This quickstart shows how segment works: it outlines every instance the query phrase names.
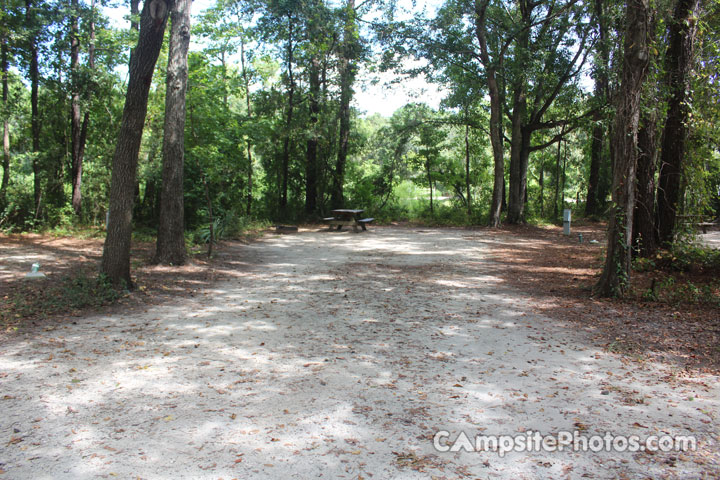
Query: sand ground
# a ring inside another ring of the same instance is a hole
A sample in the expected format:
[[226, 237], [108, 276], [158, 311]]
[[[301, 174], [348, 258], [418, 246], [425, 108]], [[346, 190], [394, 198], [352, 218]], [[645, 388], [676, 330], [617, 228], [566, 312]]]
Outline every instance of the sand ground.
[[[691, 375], [663, 366], [598, 351], [570, 327], [530, 312], [526, 298], [492, 275], [483, 232], [446, 229], [374, 228], [364, 233], [319, 231], [268, 237], [241, 249], [246, 268], [236, 279], [215, 284], [194, 296], [137, 312], [92, 316], [11, 339], [0, 345], [0, 478], [28, 479], [144, 478], [148, 479], [317, 478], [379, 479], [460, 478], [711, 478], [719, 473], [718, 422], [720, 399], [717, 377]], [[574, 431], [587, 438], [596, 435], [693, 435], [698, 441], [696, 452], [511, 452], [503, 456], [492, 452], [441, 452], [433, 447], [433, 436], [446, 430], [451, 441], [458, 436], [555, 434]]]

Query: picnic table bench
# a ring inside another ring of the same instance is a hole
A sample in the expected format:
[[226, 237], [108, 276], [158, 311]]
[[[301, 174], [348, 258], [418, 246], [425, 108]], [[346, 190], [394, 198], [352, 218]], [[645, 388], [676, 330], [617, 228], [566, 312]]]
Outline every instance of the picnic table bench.
[[702, 229], [703, 234], [707, 233], [708, 228], [714, 227], [718, 225], [718, 219], [712, 220], [712, 217], [707, 215], [679, 215], [678, 218], [683, 224], [696, 228]]
[[338, 231], [342, 229], [343, 226], [352, 226], [355, 233], [359, 232], [357, 227], [361, 227], [363, 231], [367, 230], [366, 225], [374, 220], [374, 218], [359, 218], [364, 211], [361, 209], [337, 209], [332, 211], [334, 216], [322, 219], [329, 224], [331, 230], [336, 226]]

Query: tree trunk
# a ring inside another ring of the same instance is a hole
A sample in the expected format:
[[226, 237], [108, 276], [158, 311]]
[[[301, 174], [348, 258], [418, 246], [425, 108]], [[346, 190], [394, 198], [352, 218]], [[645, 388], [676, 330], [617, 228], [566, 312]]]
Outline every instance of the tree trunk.
[[[567, 177], [566, 173], [567, 161], [567, 144], [565, 141], [565, 154], [563, 155], [562, 180], [562, 185], [560, 195], [561, 199], [560, 204], [560, 208], [564, 211], [565, 204], [566, 184]], [[559, 142], [560, 146], [564, 142]]]
[[622, 76], [615, 119], [614, 134], [612, 141], [615, 145], [612, 198], [613, 204], [609, 221], [607, 250], [603, 272], [593, 292], [601, 296], [622, 296], [630, 283], [631, 247], [635, 200], [635, 188], [637, 157], [637, 141], [642, 89], [648, 68], [649, 60], [650, 11], [649, 0], [627, 0]]
[[465, 178], [466, 198], [468, 217], [471, 218], [472, 216], [472, 202], [471, 193], [470, 170], [470, 154], [469, 131], [469, 124], [466, 123], [465, 128]]
[[490, 210], [489, 223], [491, 227], [499, 227], [505, 196], [504, 159], [504, 149], [502, 127], [502, 102], [500, 90], [497, 79], [497, 70], [498, 66], [491, 62], [487, 42], [486, 12], [489, 4], [489, 0], [475, 0], [475, 29], [480, 48], [480, 55], [485, 71], [490, 101], [490, 119], [489, 126], [491, 143], [493, 152], [494, 172], [493, 190]]
[[317, 209], [318, 151], [318, 137], [317, 126], [320, 109], [319, 99], [320, 93], [320, 67], [318, 58], [315, 56], [310, 60], [309, 73], [309, 127], [310, 133], [307, 141], [306, 160], [306, 184], [305, 213], [309, 216], [315, 214]]
[[557, 219], [559, 215], [559, 205], [560, 183], [560, 174], [561, 152], [562, 142], [558, 142], [558, 148], [556, 157], [555, 172], [554, 178], [555, 188], [555, 196], [553, 214], [553, 218]]
[[[253, 197], [252, 193], [253, 183], [253, 167], [252, 146], [249, 136], [246, 142], [248, 164], [247, 177], [247, 196], [246, 215], [249, 217], [252, 211], [252, 205]], [[249, 79], [246, 67], [245, 58], [245, 45], [244, 38], [241, 37], [241, 67], [243, 80], [245, 89], [247, 113], [248, 119], [252, 120], [249, 86]]]
[[588, 179], [587, 199], [585, 209], [585, 215], [590, 216], [597, 215], [599, 208], [598, 189], [598, 185], [600, 177], [600, 168], [602, 160], [603, 141], [605, 130], [601, 123], [602, 117], [599, 113], [592, 116], [595, 123], [592, 129], [592, 133], [590, 159], [590, 169]]
[[[89, 124], [90, 113], [88, 108], [84, 113], [79, 140], [78, 162], [77, 183], [77, 206], [76, 213], [79, 213], [81, 208], [81, 188], [82, 168]], [[96, 1], [92, 0], [91, 6], [90, 33], [90, 39], [88, 51], [88, 66], [91, 72], [95, 69], [95, 23], [94, 18]], [[94, 80], [91, 80], [87, 88], [87, 96], [89, 101], [94, 89]], [[73, 192], [73, 207], [75, 204], [75, 189]], [[75, 188], [75, 183], [72, 187]]]
[[[510, 169], [507, 222], [514, 224], [524, 221], [524, 203], [531, 131], [525, 127], [527, 119], [527, 79], [523, 69], [517, 72], [518, 78], [514, 81], [513, 108], [511, 119], [511, 140]], [[521, 64], [527, 54], [530, 40], [530, 27], [524, 28], [517, 36], [517, 42], [516, 54]], [[525, 1], [520, 1], [520, 7], [523, 25], [530, 26], [534, 4], [530, 4]]]
[[101, 272], [116, 286], [132, 287], [130, 272], [130, 247], [132, 228], [132, 213], [138, 157], [147, 110], [148, 95], [156, 62], [162, 46], [165, 28], [169, 10], [172, 6], [172, 0], [148, 0], [144, 3], [140, 19], [140, 30], [137, 46], [131, 54], [129, 69], [129, 80], [121, 124], [115, 151], [113, 156], [110, 194], [109, 219], [101, 266]]
[[511, 124], [512, 125], [511, 140], [510, 169], [507, 222], [513, 224], [521, 223], [523, 219], [524, 201], [523, 177], [527, 174], [523, 167], [524, 162], [522, 157], [523, 155], [524, 131], [523, 124], [526, 112], [526, 102], [525, 87], [524, 82], [517, 86], [514, 96], [513, 108]]
[[71, 0], [71, 19], [70, 23], [71, 29], [70, 35], [71, 43], [71, 70], [70, 74], [71, 92], [71, 156], [72, 206], [77, 216], [81, 211], [81, 191], [82, 159], [80, 155], [81, 148], [80, 144], [82, 127], [82, 117], [80, 109], [80, 88], [79, 55], [80, 46], [79, 33], [79, 9], [78, 0]]
[[[36, 217], [39, 215], [41, 198], [40, 165], [38, 156], [40, 149], [40, 124], [38, 102], [39, 74], [38, 59], [38, 49], [35, 28], [31, 27], [29, 42], [29, 50], [30, 56], [29, 71], [31, 86], [31, 129], [33, 160], [32, 159], [34, 200], [35, 205]], [[33, 0], [26, 0], [26, 25], [34, 25], [33, 11], [34, 5]]]
[[[7, 104], [8, 102], [8, 51], [6, 30], [3, 27], [2, 34], [2, 38], [0, 38], [0, 67], [2, 78], [3, 125], [3, 152], [2, 167], [3, 173], [2, 182], [0, 185], [0, 208], [4, 208], [6, 201], [6, 193], [9, 182], [10, 168], [10, 152], [8, 110]], [[3, 8], [5, 8], [5, 2], [3, 2]]]
[[649, 257], [655, 254], [656, 249], [655, 210], [655, 177], [657, 162], [656, 121], [654, 112], [647, 114], [643, 114], [638, 133], [638, 154], [636, 203], [635, 208], [632, 244], [636, 250], [638, 255], [642, 257]]
[[154, 259], [157, 263], [181, 265], [185, 262], [186, 255], [184, 231], [183, 180], [184, 158], [184, 136], [186, 112], [186, 95], [188, 76], [188, 52], [190, 41], [190, 22], [191, 0], [176, 0], [171, 13], [171, 21], [167, 71], [163, 147], [162, 189], [156, 251]]
[[139, 31], [139, 24], [136, 17], [140, 14], [139, 7], [140, 0], [130, 0], [131, 22], [131, 30]]
[[542, 163], [540, 167], [539, 182], [539, 187], [540, 191], [538, 200], [540, 212], [540, 216], [544, 218], [544, 163]]
[[286, 211], [288, 195], [288, 184], [289, 170], [291, 129], [294, 110], [294, 96], [295, 86], [293, 70], [293, 58], [294, 54], [293, 35], [293, 21], [292, 16], [288, 13], [288, 57], [287, 61], [288, 71], [288, 100], [286, 120], [286, 125], [283, 148], [281, 169], [282, 168], [280, 204], [280, 211], [282, 216], [286, 215]]
[[357, 33], [357, 27], [355, 19], [355, 0], [347, 0], [345, 11], [345, 20], [342, 53], [340, 60], [340, 120], [338, 152], [334, 178], [334, 183], [331, 198], [332, 208], [342, 208], [344, 201], [344, 193], [343, 193], [345, 170], [349, 144], [350, 124], [350, 105], [353, 94], [353, 84], [355, 79], [356, 67], [354, 63], [357, 47], [355, 37]]
[[[601, 201], [599, 187], [601, 166], [603, 162], [603, 144], [606, 130], [602, 123], [603, 115], [601, 111], [597, 111], [593, 116], [593, 122], [590, 158], [590, 166], [585, 213], [586, 216], [598, 215]], [[594, 71], [595, 89], [594, 94], [597, 102], [601, 104], [607, 103], [608, 83], [609, 54], [607, 43], [607, 25], [603, 9], [603, 0], [595, 0], [595, 16], [598, 26], [598, 37], [599, 42], [598, 53]]]
[[658, 235], [661, 243], [672, 242], [681, 190], [682, 171], [686, 150], [689, 115], [687, 94], [691, 72], [697, 20], [695, 16], [699, 5], [699, 0], [678, 0], [672, 20], [669, 27], [669, 44], [666, 56], [667, 83], [670, 94], [660, 157], [660, 171], [658, 183], [657, 208]]
[[431, 216], [434, 216], [433, 193], [433, 185], [431, 171], [431, 163], [429, 158], [426, 158], [425, 166], [427, 175], [430, 192], [430, 210]]

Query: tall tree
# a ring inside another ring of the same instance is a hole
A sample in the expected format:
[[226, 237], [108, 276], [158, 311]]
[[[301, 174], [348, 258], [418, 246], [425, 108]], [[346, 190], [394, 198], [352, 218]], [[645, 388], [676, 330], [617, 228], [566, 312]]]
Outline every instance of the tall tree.
[[494, 163], [493, 190], [490, 211], [490, 226], [499, 227], [505, 188], [504, 183], [504, 142], [502, 124], [502, 98], [498, 80], [498, 68], [502, 68], [505, 47], [500, 51], [496, 61], [490, 59], [487, 37], [487, 9], [491, 0], [475, 0], [475, 26], [476, 34], [480, 48], [480, 57], [485, 69], [485, 79], [487, 83], [490, 100], [490, 116], [489, 127]]
[[281, 162], [282, 171], [279, 204], [282, 216], [286, 214], [286, 210], [288, 198], [288, 185], [289, 175], [290, 153], [291, 130], [293, 121], [296, 83], [293, 69], [295, 49], [296, 48], [294, 35], [296, 26], [296, 20], [292, 12], [289, 9], [287, 13], [288, 34], [287, 39], [287, 73], [288, 79], [285, 130]]
[[[81, 213], [82, 199], [82, 178], [83, 162], [89, 117], [89, 108], [82, 116], [80, 107], [81, 97], [81, 76], [79, 59], [80, 49], [79, 26], [80, 9], [78, 0], [72, 0], [71, 5], [70, 30], [71, 48], [71, 70], [70, 74], [71, 94], [71, 155], [72, 207], [77, 215]], [[95, 0], [93, 0], [90, 15], [90, 43], [88, 51], [88, 65], [90, 73], [94, 70], [95, 52], [95, 35], [94, 20]]]
[[148, 97], [154, 70], [162, 45], [169, 9], [173, 7], [174, 0], [148, 0], [144, 3], [140, 18], [138, 45], [131, 54], [129, 65], [129, 79], [120, 129], [112, 162], [110, 194], [109, 219], [101, 266], [101, 272], [116, 286], [132, 287], [130, 272], [130, 246], [132, 230], [132, 214], [138, 157], [147, 110]]
[[340, 94], [339, 117], [340, 125], [338, 137], [338, 150], [333, 181], [333, 187], [331, 195], [331, 203], [334, 208], [342, 208], [344, 200], [343, 188], [345, 177], [345, 169], [348, 155], [350, 131], [350, 105], [353, 95], [353, 87], [357, 69], [356, 60], [359, 47], [358, 42], [358, 30], [354, 0], [347, 0], [344, 10], [344, 26], [342, 46], [339, 60], [340, 78]]
[[607, 251], [602, 274], [593, 291], [600, 296], [622, 296], [629, 284], [631, 257], [631, 247], [635, 201], [635, 190], [639, 120], [643, 85], [647, 73], [649, 61], [650, 11], [649, 0], [627, 0], [625, 18], [625, 33], [621, 83], [617, 98], [617, 103], [612, 142], [614, 143], [612, 199], [613, 203], [609, 222]]
[[163, 155], [162, 189], [155, 261], [159, 263], [178, 265], [184, 264], [186, 255], [184, 234], [183, 179], [184, 157], [184, 137], [186, 110], [185, 103], [188, 75], [188, 53], [190, 41], [190, 20], [191, 0], [176, 0], [171, 15], [171, 23], [166, 85]]
[[[241, 71], [244, 86], [246, 103], [247, 114], [248, 120], [252, 121], [252, 112], [250, 96], [250, 85], [248, 69], [246, 65], [245, 44], [245, 39], [241, 37], [240, 49]], [[253, 166], [252, 143], [249, 137], [246, 140], [246, 146], [248, 166], [247, 169], [247, 186], [246, 215], [250, 216], [252, 212], [253, 192], [252, 194], [253, 184]]]
[[669, 27], [669, 43], [666, 54], [666, 71], [669, 94], [668, 109], [663, 131], [657, 201], [657, 229], [660, 242], [666, 243], [672, 240], [681, 193], [682, 172], [687, 148], [689, 105], [688, 91], [693, 59], [694, 46], [697, 29], [697, 18], [700, 0], [678, 0]]
[[655, 203], [656, 185], [655, 181], [657, 166], [657, 148], [656, 121], [657, 113], [652, 106], [646, 106], [641, 114], [638, 135], [638, 147], [637, 151], [638, 159], [636, 189], [637, 187], [632, 243], [638, 254], [642, 257], [649, 257], [655, 253], [656, 249], [655, 210]]
[[[512, 111], [509, 116], [511, 121], [510, 156], [510, 178], [508, 190], [508, 223], [518, 223], [524, 221], [527, 185], [527, 175], [530, 153], [543, 149], [559, 141], [579, 125], [579, 120], [592, 112], [587, 112], [573, 117], [573, 94], [578, 91], [571, 86], [582, 70], [590, 49], [590, 24], [584, 19], [586, 14], [583, 5], [575, 0], [548, 3], [526, 0], [518, 0], [518, 16], [516, 31], [510, 35], [515, 50], [509, 70], [510, 76]], [[536, 132], [558, 128], [563, 127], [561, 133], [544, 143], [533, 146], [532, 139]]]
[[307, 142], [306, 151], [306, 164], [305, 179], [306, 183], [305, 194], [305, 212], [308, 216], [316, 213], [317, 208], [318, 186], [318, 149], [319, 137], [317, 129], [318, 119], [320, 112], [320, 60], [319, 55], [314, 54], [310, 60], [309, 71], [309, 106], [309, 114], [310, 130]]
[[6, 200], [6, 193], [9, 182], [10, 168], [10, 152], [8, 97], [8, 39], [9, 33], [7, 13], [7, 1], [3, 0], [2, 5], [3, 9], [2, 16], [2, 23], [0, 26], [0, 73], [2, 76], [2, 106], [3, 128], [3, 149], [2, 168], [3, 172], [2, 181], [0, 185], [0, 208], [4, 207]]
[[29, 72], [31, 87], [31, 129], [33, 160], [32, 162], [33, 176], [33, 184], [35, 215], [37, 216], [40, 210], [41, 195], [40, 170], [40, 163], [39, 159], [40, 149], [40, 138], [41, 128], [39, 114], [38, 98], [39, 84], [39, 71], [38, 58], [39, 54], [37, 37], [38, 33], [37, 23], [38, 23], [33, 0], [26, 0], [26, 25], [28, 28], [28, 40]]
[[[600, 106], [604, 105], [609, 99], [609, 82], [608, 78], [609, 58], [609, 51], [607, 29], [607, 17], [603, 8], [604, 0], [594, 0], [594, 16], [597, 26], [597, 34], [598, 38], [597, 47], [594, 57], [593, 75], [595, 84], [594, 91], [595, 102]], [[603, 161], [604, 142], [606, 129], [603, 123], [604, 117], [599, 107], [592, 117], [593, 122], [592, 131], [589, 174], [587, 184], [587, 197], [585, 211], [586, 216], [598, 215], [601, 201], [599, 194], [600, 171]]]

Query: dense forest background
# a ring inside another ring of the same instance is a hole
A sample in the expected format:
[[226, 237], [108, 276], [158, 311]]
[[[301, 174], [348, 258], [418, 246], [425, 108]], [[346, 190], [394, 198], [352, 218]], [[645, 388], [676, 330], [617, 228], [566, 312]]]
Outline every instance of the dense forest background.
[[[557, 221], [566, 207], [579, 216], [634, 224], [631, 239], [620, 239], [640, 255], [651, 255], [697, 214], [715, 218], [720, 210], [720, 86], [717, 79], [720, 48], [720, 3], [716, 0], [586, 0], [450, 0], [412, 9], [409, 1], [219, 0], [187, 21], [191, 1], [133, 0], [121, 5], [105, 0], [2, 0], [1, 43], [3, 143], [0, 228], [10, 231], [106, 224], [110, 207], [114, 156], [118, 156], [129, 103], [134, 99], [132, 56], [141, 65], [155, 27], [159, 58], [152, 62], [146, 112], [135, 132], [141, 134], [136, 171], [117, 168], [115, 174], [131, 184], [132, 229], [151, 231], [176, 214], [163, 214], [162, 197], [181, 196], [180, 228], [187, 240], [201, 242], [238, 233], [252, 223], [318, 221], [336, 207], [362, 208], [379, 221], [416, 220], [434, 224], [488, 224]], [[438, 85], [445, 98], [408, 103], [388, 117], [364, 112], [367, 107], [353, 100], [371, 78], [387, 78], [399, 84], [418, 76]], [[180, 191], [162, 189], [173, 150], [172, 128], [181, 128], [180, 177]], [[179, 123], [169, 121], [170, 92], [180, 89], [177, 74], [188, 76]], [[110, 6], [126, 9], [126, 25], [117, 27], [106, 17]], [[172, 27], [186, 25], [176, 38], [191, 42], [189, 54], [173, 48]]]

